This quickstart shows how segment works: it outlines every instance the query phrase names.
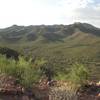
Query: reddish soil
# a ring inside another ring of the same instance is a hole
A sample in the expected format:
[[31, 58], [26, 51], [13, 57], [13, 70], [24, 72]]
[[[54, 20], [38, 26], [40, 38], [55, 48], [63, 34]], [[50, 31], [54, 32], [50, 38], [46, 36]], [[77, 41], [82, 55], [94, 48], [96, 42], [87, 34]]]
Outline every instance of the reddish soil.
[[[1, 78], [0, 77], [0, 82], [1, 80], [2, 79], [3, 81], [1, 82], [0, 83], [0, 100], [49, 100], [49, 94], [48, 96], [49, 89], [49, 85], [48, 87], [47, 82], [42, 82], [44, 83], [39, 84], [36, 86], [34, 86], [34, 88], [30, 90], [26, 90], [21, 86], [17, 84], [16, 85], [16, 80], [12, 77], [5, 77]], [[100, 84], [92, 83], [91, 84], [85, 85], [84, 88], [81, 88], [78, 93], [78, 100], [100, 100]]]
[[9, 77], [7, 76], [2, 76], [4, 77], [0, 77], [0, 100], [49, 100], [48, 92], [49, 90], [48, 91], [49, 88], [47, 84], [45, 83], [47, 82], [44, 82], [40, 84], [38, 82], [38, 84], [34, 86], [35, 87], [29, 90], [30, 89], [26, 89], [20, 85], [16, 83], [16, 79], [10, 76]]

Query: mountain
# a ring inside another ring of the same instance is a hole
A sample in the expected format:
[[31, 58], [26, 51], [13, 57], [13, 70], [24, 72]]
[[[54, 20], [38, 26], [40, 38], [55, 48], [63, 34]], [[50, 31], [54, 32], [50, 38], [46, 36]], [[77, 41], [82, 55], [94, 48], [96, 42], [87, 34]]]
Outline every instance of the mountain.
[[86, 64], [91, 70], [91, 72], [96, 73], [99, 77], [100, 75], [100, 34], [100, 28], [96, 28], [96, 27], [87, 23], [78, 23], [80, 22], [68, 25], [47, 25], [21, 26], [14, 25], [10, 27], [2, 29], [0, 29], [0, 47], [8, 47], [17, 50], [22, 53], [26, 56], [38, 57], [42, 57], [49, 60], [50, 62], [55, 63], [56, 63], [57, 66], [69, 67], [70, 63], [72, 63], [78, 61], [78, 62], [81, 61], [81, 62]]
[[[0, 46], [5, 46], [17, 49], [22, 49], [24, 48], [33, 49], [34, 52], [34, 48], [38, 48], [35, 50], [42, 48], [40, 49], [45, 49], [45, 50], [49, 48], [51, 49], [51, 48], [55, 49], [55, 47], [58, 49], [56, 50], [62, 52], [60, 51], [68, 50], [70, 47], [71, 51], [73, 48], [80, 48], [80, 49], [75, 51], [78, 51], [86, 46], [86, 48], [88, 47], [93, 49], [94, 48], [95, 50], [95, 45], [98, 49], [93, 51], [93, 52], [100, 51], [100, 47], [99, 49], [100, 43], [100, 28], [97, 28], [89, 24], [85, 23], [79, 23], [79, 22], [69, 25], [46, 25], [30, 26], [20, 26], [14, 25], [10, 27], [2, 29], [0, 29]], [[87, 49], [85, 50], [90, 50], [88, 49]], [[91, 57], [93, 55], [92, 53]]]
[[24, 27], [26, 26], [20, 26], [14, 25], [10, 27], [4, 29], [0, 29], [0, 40], [1, 42], [14, 43], [22, 41], [24, 42], [37, 41], [41, 36], [41, 40], [43, 40], [47, 42], [62, 41], [67, 37], [72, 36], [73, 38], [73, 35], [76, 36], [75, 34], [79, 35], [79, 34], [83, 32], [83, 33], [94, 36], [100, 36], [100, 29], [93, 26], [89, 24], [85, 23], [73, 23], [75, 24], [67, 25], [53, 25], [49, 26], [51, 25], [45, 26], [46, 25], [34, 26], [30, 26]]

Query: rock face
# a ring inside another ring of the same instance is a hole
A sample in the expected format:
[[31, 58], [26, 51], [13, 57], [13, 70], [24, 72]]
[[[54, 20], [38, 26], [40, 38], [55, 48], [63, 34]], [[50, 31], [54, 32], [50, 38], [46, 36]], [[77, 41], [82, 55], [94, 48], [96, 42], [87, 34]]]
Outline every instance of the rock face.
[[17, 84], [16, 79], [15, 78], [11, 76], [1, 75], [0, 78], [0, 93], [3, 94], [10, 95], [14, 95], [23, 94], [23, 90], [22, 92], [23, 88], [21, 85]]
[[[21, 86], [16, 84], [16, 79], [14, 77], [2, 75], [0, 77], [0, 100], [25, 100], [21, 98], [23, 98], [23, 96], [20, 96], [23, 94], [22, 89], [22, 87]], [[27, 98], [27, 100], [28, 100], [28, 99]]]

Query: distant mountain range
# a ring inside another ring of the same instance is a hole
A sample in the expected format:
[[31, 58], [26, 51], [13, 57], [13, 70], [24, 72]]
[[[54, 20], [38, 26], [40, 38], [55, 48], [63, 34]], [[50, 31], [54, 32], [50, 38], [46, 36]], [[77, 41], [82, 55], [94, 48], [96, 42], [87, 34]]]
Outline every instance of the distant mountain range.
[[0, 40], [1, 44], [3, 42], [12, 43], [21, 42], [25, 42], [29, 41], [27, 42], [34, 41], [32, 42], [36, 41], [41, 40], [45, 42], [45, 41], [47, 42], [51, 42], [64, 41], [65, 38], [78, 38], [79, 35], [81, 35], [79, 34], [84, 35], [83, 38], [86, 37], [90, 36], [94, 37], [92, 36], [96, 37], [100, 37], [100, 29], [93, 26], [89, 24], [85, 23], [73, 23], [75, 24], [67, 25], [52, 25], [44, 26], [46, 25], [34, 26], [30, 26], [24, 27], [26, 26], [20, 26], [14, 25], [10, 27], [4, 29], [0, 29]]
[[[27, 49], [36, 54], [43, 55], [45, 52], [45, 55], [47, 55], [51, 53], [55, 55], [56, 54], [56, 55], [61, 53], [62, 54], [66, 55], [67, 56], [72, 56], [76, 55], [76, 56], [80, 55], [80, 54], [85, 56], [86, 55], [96, 56], [100, 56], [100, 28], [97, 28], [89, 24], [85, 23], [80, 23], [78, 22], [73, 24], [67, 25], [49, 25], [27, 26], [20, 26], [14, 25], [10, 27], [2, 29], [0, 29], [0, 46], [6, 46], [12, 48], [18, 49], [19, 51], [23, 50], [21, 51], [27, 52]], [[58, 52], [60, 52], [60, 53], [56, 53]]]

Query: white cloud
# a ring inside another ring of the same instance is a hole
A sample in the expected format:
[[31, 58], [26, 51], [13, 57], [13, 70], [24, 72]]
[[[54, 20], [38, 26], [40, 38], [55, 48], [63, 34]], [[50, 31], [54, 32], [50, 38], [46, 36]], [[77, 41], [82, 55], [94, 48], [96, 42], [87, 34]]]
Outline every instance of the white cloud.
[[75, 10], [75, 13], [76, 19], [74, 20], [81, 21], [85, 22], [90, 23], [98, 27], [100, 27], [100, 4], [96, 4], [94, 5], [88, 6], [84, 8], [80, 8]]
[[95, 20], [95, 24], [100, 25], [100, 22], [98, 22], [100, 16], [99, 11], [100, 13], [100, 8], [99, 3], [97, 7], [97, 5], [93, 5], [95, 0], [0, 0], [0, 27], [5, 27], [14, 24], [23, 25], [40, 24], [68, 24], [77, 21], [85, 21], [89, 22], [94, 23]]
[[89, 2], [90, 3], [93, 3], [93, 0], [61, 0], [59, 3], [61, 6], [66, 8], [72, 10], [79, 8], [83, 8], [87, 6]]

